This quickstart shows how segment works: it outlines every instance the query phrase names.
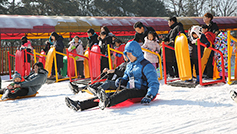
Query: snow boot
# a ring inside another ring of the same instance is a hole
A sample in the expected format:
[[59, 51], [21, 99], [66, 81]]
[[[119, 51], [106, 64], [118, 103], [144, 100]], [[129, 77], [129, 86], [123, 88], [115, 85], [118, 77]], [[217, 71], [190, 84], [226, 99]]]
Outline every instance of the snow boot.
[[71, 82], [69, 82], [69, 87], [74, 94], [75, 94], [79, 93], [80, 89], [79, 91], [79, 87]]
[[110, 103], [109, 99], [107, 95], [103, 89], [101, 88], [102, 89], [98, 89], [97, 97], [101, 100], [99, 102], [99, 107], [102, 111], [103, 110], [107, 107], [108, 107], [108, 106]]
[[230, 93], [231, 99], [237, 103], [237, 92], [236, 92], [233, 90], [231, 90]]
[[7, 89], [7, 91], [6, 89], [3, 95], [2, 94], [1, 100], [6, 100], [4, 99], [10, 98], [8, 96], [10, 92], [11, 91]]
[[87, 87], [88, 91], [89, 91], [95, 96], [97, 96], [97, 90], [93, 88], [90, 86]]
[[69, 98], [70, 97], [65, 97], [65, 101], [67, 106], [71, 109], [75, 110], [76, 111], [81, 111], [80, 102], [78, 101], [74, 101]]

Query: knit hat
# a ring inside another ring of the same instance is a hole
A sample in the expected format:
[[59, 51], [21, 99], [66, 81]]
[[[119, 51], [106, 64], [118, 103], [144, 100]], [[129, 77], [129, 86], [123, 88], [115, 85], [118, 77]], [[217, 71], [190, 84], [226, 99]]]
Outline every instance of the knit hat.
[[16, 71], [13, 77], [13, 80], [17, 78], [20, 78], [21, 80], [21, 74]]

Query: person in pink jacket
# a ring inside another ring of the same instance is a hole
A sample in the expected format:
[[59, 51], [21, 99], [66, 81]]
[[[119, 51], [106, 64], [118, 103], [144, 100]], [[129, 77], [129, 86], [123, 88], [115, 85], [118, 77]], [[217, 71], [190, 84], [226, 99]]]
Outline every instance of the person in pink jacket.
[[[82, 42], [78, 36], [75, 36], [71, 42], [69, 42], [69, 46], [70, 45], [68, 49], [68, 51], [79, 55], [83, 55], [84, 50], [82, 44]], [[74, 58], [76, 59], [77, 69], [79, 73], [79, 78], [84, 78], [84, 72], [83, 74], [84, 66], [83, 64], [84, 58], [77, 56]]]
[[[157, 34], [153, 31], [151, 31], [149, 32], [147, 37], [145, 37], [145, 41], [143, 45], [141, 47], [149, 50], [153, 52], [155, 52], [159, 53], [160, 51], [160, 46], [158, 42], [159, 42], [156, 36], [154, 35]], [[157, 68], [156, 63], [158, 63], [158, 57], [155, 55], [151, 53], [145, 51], [144, 54], [144, 58], [151, 62], [155, 68]]]

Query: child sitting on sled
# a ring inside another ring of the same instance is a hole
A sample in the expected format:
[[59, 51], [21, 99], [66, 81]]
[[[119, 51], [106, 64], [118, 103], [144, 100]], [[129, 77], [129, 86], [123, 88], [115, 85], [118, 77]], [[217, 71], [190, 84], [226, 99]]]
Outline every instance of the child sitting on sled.
[[6, 99], [7, 96], [9, 92], [11, 93], [15, 93], [21, 89], [20, 87], [16, 87], [15, 85], [19, 85], [22, 81], [22, 79], [21, 74], [20, 74], [17, 72], [16, 71], [13, 77], [13, 80], [14, 82], [8, 85], [7, 88], [6, 88], [4, 93], [2, 97], [1, 98], [2, 100]]

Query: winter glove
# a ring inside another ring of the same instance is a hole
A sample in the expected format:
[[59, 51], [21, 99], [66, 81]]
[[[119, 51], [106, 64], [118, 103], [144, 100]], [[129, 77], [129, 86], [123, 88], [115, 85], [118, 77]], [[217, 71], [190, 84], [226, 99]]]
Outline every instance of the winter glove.
[[126, 86], [128, 81], [123, 79], [122, 78], [121, 76], [120, 78], [118, 78], [115, 82], [115, 86], [118, 87], [119, 87], [120, 82], [121, 82], [121, 86], [127, 87]]
[[121, 57], [122, 55], [123, 54], [116, 53], [117, 58], [118, 57]]
[[79, 56], [77, 56], [76, 55], [75, 60], [79, 59]]
[[77, 48], [74, 46], [71, 47], [72, 51], [73, 50]]
[[147, 95], [141, 100], [141, 104], [147, 104], [151, 102], [151, 100], [155, 97], [152, 95]]

